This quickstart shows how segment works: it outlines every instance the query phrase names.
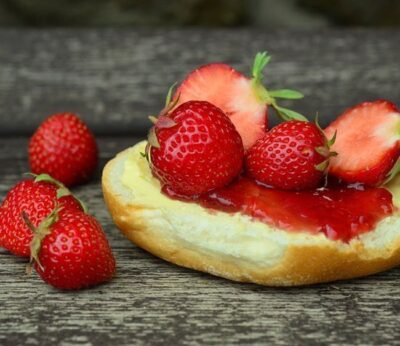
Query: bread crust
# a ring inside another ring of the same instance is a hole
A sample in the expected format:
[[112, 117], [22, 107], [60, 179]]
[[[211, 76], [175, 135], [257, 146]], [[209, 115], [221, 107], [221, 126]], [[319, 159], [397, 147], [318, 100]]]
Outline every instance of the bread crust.
[[133, 203], [127, 203], [113, 189], [113, 177], [111, 173], [120, 157], [118, 156], [107, 164], [103, 172], [102, 184], [105, 202], [116, 225], [126, 237], [138, 246], [155, 255], [169, 262], [182, 266], [240, 282], [250, 282], [270, 286], [295, 286], [327, 282], [365, 276], [382, 271], [400, 264], [400, 231], [388, 247], [380, 248], [365, 247], [361, 241], [354, 241], [343, 250], [335, 240], [319, 244], [313, 241], [309, 244], [289, 243], [282, 257], [278, 263], [272, 266], [264, 267], [231, 257], [222, 257], [215, 253], [206, 251], [202, 248], [189, 248], [175, 240], [160, 236], [159, 230], [152, 225], [144, 215], [145, 208]]

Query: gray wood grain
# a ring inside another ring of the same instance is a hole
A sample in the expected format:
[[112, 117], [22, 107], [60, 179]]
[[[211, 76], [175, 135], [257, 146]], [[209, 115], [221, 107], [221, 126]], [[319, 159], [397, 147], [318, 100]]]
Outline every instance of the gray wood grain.
[[[90, 183], [75, 190], [87, 202], [91, 210], [103, 225], [110, 241], [118, 263], [118, 274], [111, 283], [79, 292], [60, 292], [46, 285], [34, 273], [30, 278], [24, 275], [25, 261], [0, 249], [0, 345], [115, 345], [166, 345], [268, 344], [285, 345], [319, 345], [323, 344], [340, 345], [397, 345], [400, 337], [399, 325], [400, 309], [400, 269], [394, 269], [387, 272], [361, 279], [301, 288], [276, 289], [247, 284], [239, 284], [175, 266], [158, 259], [134, 246], [121, 235], [112, 223], [104, 205], [99, 177]], [[28, 170], [25, 150], [27, 139], [23, 138], [0, 139], [0, 198], [2, 199], [9, 188], [20, 179], [22, 173]], [[102, 165], [118, 151], [137, 142], [137, 137], [109, 137], [99, 139]]]
[[181, 80], [190, 70], [199, 65], [215, 61], [227, 62], [248, 74], [255, 52], [267, 49], [274, 57], [265, 73], [267, 85], [272, 88], [288, 87], [298, 89], [307, 96], [304, 100], [286, 103], [312, 118], [319, 112], [323, 125], [353, 104], [370, 99], [387, 98], [399, 103], [400, 95], [400, 62], [399, 30], [385, 30], [379, 31], [365, 30], [308, 32], [247, 30], [210, 30], [192, 29], [188, 30], [154, 29], [122, 30], [8, 30], [2, 29], [0, 35], [0, 134], [15, 133], [26, 134], [31, 132], [41, 120], [51, 113], [63, 111], [74, 111], [79, 113], [97, 133], [107, 134], [122, 133], [143, 134], [149, 125], [147, 115], [157, 113], [163, 104], [166, 92], [173, 82]]
[[[78, 112], [96, 132], [109, 135], [99, 139], [102, 165], [117, 152], [137, 142], [148, 126], [146, 116], [160, 108], [169, 85], [197, 65], [216, 60], [229, 62], [242, 71], [247, 71], [255, 51], [268, 49], [275, 58], [266, 72], [269, 87], [296, 87], [308, 96], [296, 104], [298, 110], [313, 116], [317, 110], [325, 123], [349, 105], [369, 99], [387, 98], [399, 103], [400, 62], [399, 31], [372, 31], [274, 32], [239, 30], [164, 30], [160, 29], [120, 30], [85, 30], [23, 31], [2, 29], [0, 33], [0, 200], [28, 169], [26, 157], [26, 137], [47, 114], [65, 110]], [[238, 284], [171, 265], [144, 252], [122, 237], [111, 221], [103, 202], [100, 186], [101, 166], [96, 177], [90, 184], [76, 188], [77, 194], [88, 203], [91, 210], [103, 225], [113, 247], [118, 264], [118, 275], [111, 283], [81, 292], [61, 292], [43, 284], [37, 276], [24, 276], [24, 261], [0, 249], [0, 345], [35, 345], [178, 344], [191, 345], [204, 344], [351, 345], [399, 344], [400, 286], [400, 269], [395, 269], [363, 279], [301, 288], [275, 289], [246, 284]]]

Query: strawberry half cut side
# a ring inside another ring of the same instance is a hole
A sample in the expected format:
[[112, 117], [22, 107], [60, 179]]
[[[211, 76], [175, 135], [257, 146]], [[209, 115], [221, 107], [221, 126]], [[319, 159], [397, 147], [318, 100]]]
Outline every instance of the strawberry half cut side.
[[373, 186], [382, 184], [387, 181], [389, 177], [394, 176], [397, 170], [398, 165], [396, 165], [400, 154], [400, 113], [396, 106], [391, 102], [384, 100], [379, 100], [372, 102], [365, 102], [347, 110], [325, 129], [326, 136], [330, 137], [337, 131], [336, 140], [332, 148], [338, 155], [332, 158], [329, 167], [329, 173], [347, 182], [358, 182]]
[[232, 121], [242, 138], [245, 149], [253, 145], [257, 139], [261, 138], [265, 133], [267, 126], [267, 105], [259, 100], [253, 91], [251, 80], [246, 77], [228, 65], [220, 63], [216, 63], [203, 66], [195, 70], [189, 74], [177, 90], [175, 95], [179, 95], [179, 105], [191, 100], [196, 100], [207, 101], [221, 109]]
[[281, 90], [269, 91], [262, 85], [263, 71], [271, 58], [266, 52], [257, 54], [254, 63], [252, 73], [252, 78], [248, 78], [227, 64], [219, 63], [213, 63], [205, 65], [196, 69], [189, 74], [177, 89], [174, 95], [173, 100], [177, 101], [175, 108], [188, 101], [196, 100], [199, 101], [207, 101], [221, 109], [232, 121], [240, 135], [242, 139], [245, 150], [249, 148], [259, 139], [264, 135], [268, 126], [268, 105], [272, 105], [280, 116], [286, 111], [292, 114], [302, 116], [297, 113], [278, 106], [274, 97], [279, 98], [294, 99], [304, 97], [301, 93], [286, 89]]

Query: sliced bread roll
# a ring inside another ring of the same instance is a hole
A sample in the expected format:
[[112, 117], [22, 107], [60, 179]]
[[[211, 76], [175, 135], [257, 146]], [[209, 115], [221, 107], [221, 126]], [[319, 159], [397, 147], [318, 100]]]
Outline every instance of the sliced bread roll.
[[316, 235], [305, 232], [289, 232], [252, 219], [239, 213], [233, 214], [209, 210], [195, 203], [188, 203], [171, 199], [161, 193], [159, 181], [152, 176], [147, 161], [139, 154], [144, 151], [146, 143], [142, 142], [120, 153], [105, 166], [102, 182], [105, 200], [115, 223], [125, 236], [138, 246], [161, 258], [178, 265], [205, 272], [232, 280], [272, 286], [291, 286], [318, 283], [364, 276], [388, 269], [400, 263], [400, 218], [397, 212], [379, 222], [373, 230], [363, 234], [347, 243], [331, 240], [322, 234]]

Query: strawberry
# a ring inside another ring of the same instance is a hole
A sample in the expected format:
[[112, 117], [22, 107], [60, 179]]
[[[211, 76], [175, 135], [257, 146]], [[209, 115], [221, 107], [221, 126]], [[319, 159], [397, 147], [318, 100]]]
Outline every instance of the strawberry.
[[59, 206], [49, 214], [37, 227], [33, 226], [28, 216], [24, 214], [25, 221], [32, 231], [34, 237], [31, 243], [31, 262], [36, 271], [45, 282], [59, 289], [72, 290], [84, 288], [107, 282], [114, 276], [116, 267], [115, 260], [104, 232], [101, 226], [94, 217], [80, 211], [66, 210], [60, 211]]
[[400, 153], [400, 112], [394, 104], [385, 100], [379, 100], [372, 102], [365, 102], [355, 106], [347, 110], [326, 128], [325, 132], [328, 137], [337, 130], [337, 139], [332, 149], [338, 153], [338, 156], [332, 159], [329, 168], [329, 173], [349, 183], [358, 182], [373, 186], [379, 185], [391, 179], [399, 170], [399, 164], [395, 165], [398, 161]]
[[248, 78], [230, 66], [222, 63], [213, 63], [199, 67], [190, 73], [181, 84], [178, 88], [173, 98], [174, 100], [178, 100], [177, 106], [191, 100], [200, 100], [207, 101], [222, 109], [231, 119], [243, 140], [244, 147], [247, 151], [256, 141], [264, 135], [268, 124], [267, 116], [268, 110], [268, 105], [270, 105], [277, 111], [279, 115], [286, 117], [286, 120], [293, 119], [304, 120], [304, 117], [297, 113], [277, 105], [276, 98], [298, 99], [303, 96], [301, 93], [288, 89], [269, 91], [262, 85], [263, 71], [265, 67], [271, 58], [266, 52], [257, 54], [254, 63], [252, 73], [252, 78]]
[[64, 207], [64, 210], [75, 210], [80, 211], [84, 209], [80, 201], [74, 198], [69, 191], [64, 186], [47, 175], [41, 175], [33, 179], [25, 180], [18, 183], [9, 191], [0, 207], [0, 246], [5, 248], [16, 255], [30, 257], [30, 252], [29, 245], [32, 239], [33, 235], [31, 231], [25, 224], [22, 217], [24, 211], [29, 217], [34, 225], [38, 226], [47, 215], [55, 208], [56, 204]]
[[286, 190], [298, 190], [314, 188], [318, 186], [327, 168], [330, 156], [335, 154], [330, 152], [329, 147], [335, 139], [328, 141], [319, 126], [309, 122], [293, 120], [279, 124], [257, 141], [255, 145], [247, 152], [246, 161], [247, 175], [252, 178], [263, 184]]
[[199, 195], [213, 189], [225, 186], [239, 174], [242, 168], [244, 153], [241, 137], [228, 117], [220, 109], [206, 101], [190, 101], [181, 105], [169, 114], [168, 110], [162, 112], [158, 119], [153, 119], [155, 125], [150, 132], [147, 154], [150, 160], [152, 172], [161, 182], [164, 186], [179, 195], [186, 196]]
[[93, 135], [83, 121], [78, 118], [75, 114], [69, 113], [59, 113], [51, 116], [44, 121], [36, 131], [30, 140], [29, 147], [29, 160], [32, 172], [36, 174], [47, 173], [67, 186], [73, 186], [84, 182], [90, 179], [93, 175], [96, 169], [98, 162], [98, 154], [96, 141]]

